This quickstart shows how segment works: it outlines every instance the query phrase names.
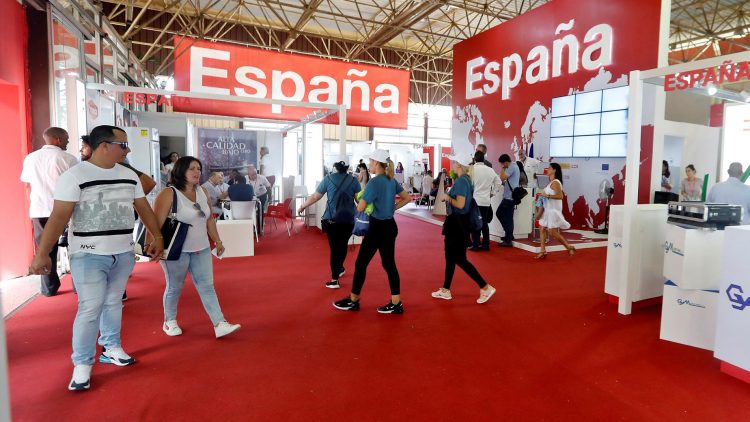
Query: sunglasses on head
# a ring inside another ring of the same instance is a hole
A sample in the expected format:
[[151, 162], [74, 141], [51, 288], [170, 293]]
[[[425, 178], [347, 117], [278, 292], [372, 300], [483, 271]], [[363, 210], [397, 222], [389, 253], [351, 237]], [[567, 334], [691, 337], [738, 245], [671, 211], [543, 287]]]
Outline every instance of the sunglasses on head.
[[105, 143], [118, 145], [124, 150], [128, 149], [128, 147], [129, 147], [127, 142], [126, 142], [107, 141]]

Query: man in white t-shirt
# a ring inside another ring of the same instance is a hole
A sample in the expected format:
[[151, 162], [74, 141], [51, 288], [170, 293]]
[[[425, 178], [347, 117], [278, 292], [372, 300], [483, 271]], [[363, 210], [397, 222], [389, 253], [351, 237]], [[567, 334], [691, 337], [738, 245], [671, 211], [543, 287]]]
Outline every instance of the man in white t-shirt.
[[266, 203], [268, 202], [268, 191], [272, 185], [266, 177], [258, 173], [254, 165], [250, 165], [247, 169], [248, 170], [247, 181], [253, 187], [254, 195], [260, 202], [261, 206], [259, 212], [258, 219], [261, 229], [263, 228], [263, 214], [265, 210]]
[[269, 154], [269, 150], [267, 146], [260, 147], [260, 154], [259, 173], [267, 178], [273, 187], [275, 180], [275, 176], [276, 172], [272, 162], [272, 158]]
[[[51, 127], [44, 131], [43, 136], [45, 144], [42, 148], [29, 154], [24, 160], [20, 180], [30, 186], [30, 201], [29, 214], [33, 225], [35, 242], [37, 247], [44, 228], [52, 211], [54, 190], [60, 175], [78, 163], [77, 158], [65, 151], [69, 142], [68, 133], [63, 128]], [[45, 296], [55, 296], [60, 286], [60, 281], [56, 270], [57, 256], [57, 242], [50, 250], [49, 254], [52, 265], [49, 273], [41, 275], [41, 294]]]
[[89, 160], [73, 167], [62, 175], [55, 189], [53, 209], [42, 234], [37, 252], [29, 269], [34, 274], [48, 274], [52, 267], [49, 252], [69, 221], [69, 251], [71, 255], [71, 270], [78, 294], [78, 309], [73, 326], [73, 376], [67, 389], [75, 391], [89, 389], [90, 376], [96, 353], [97, 333], [101, 333], [97, 342], [104, 348], [98, 361], [123, 366], [136, 362], [122, 348], [120, 335], [122, 311], [122, 296], [135, 262], [133, 246], [134, 207], [149, 231], [156, 234], [154, 243], [148, 246], [146, 254], [159, 258], [163, 250], [163, 242], [157, 220], [146, 199], [140, 181], [133, 171], [117, 164], [128, 145], [126, 133], [121, 129], [111, 126], [98, 126], [92, 130], [88, 140], [93, 154]]
[[[471, 251], [489, 251], [490, 239], [489, 224], [493, 217], [491, 202], [491, 196], [498, 191], [502, 183], [499, 177], [494, 170], [486, 165], [485, 154], [480, 151], [476, 151], [474, 157], [473, 172], [472, 181], [474, 185], [474, 189], [473, 198], [475, 199], [483, 221], [483, 225], [481, 229], [471, 233], [472, 243]], [[482, 239], [480, 244], [480, 235]]]

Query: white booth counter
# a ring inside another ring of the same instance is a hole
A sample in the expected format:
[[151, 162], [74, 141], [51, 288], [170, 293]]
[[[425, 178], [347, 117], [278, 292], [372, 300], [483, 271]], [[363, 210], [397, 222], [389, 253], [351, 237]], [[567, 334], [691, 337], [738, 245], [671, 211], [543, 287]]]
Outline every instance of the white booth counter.
[[663, 272], [664, 278], [672, 281], [681, 288], [685, 289], [708, 290], [718, 290], [719, 282], [722, 264], [721, 260], [725, 234], [725, 230], [712, 230], [682, 226], [669, 223], [664, 244], [664, 268]]
[[[533, 188], [525, 188], [528, 193], [523, 199], [521, 204], [517, 205], [514, 211], [514, 237], [517, 238], [527, 237], [533, 230], [534, 205], [535, 201]], [[495, 213], [502, 199], [502, 192], [503, 188], [501, 188], [499, 193], [495, 194], [491, 199], [491, 205], [493, 212], [493, 218], [489, 225], [490, 233], [492, 239], [499, 242], [501, 238], [505, 235], [504, 231]]]
[[[750, 256], [747, 251], [750, 244], [750, 225], [726, 227], [725, 232], [723, 254], [721, 261], [721, 267], [715, 352], [715, 357], [744, 371], [750, 371], [750, 335], [748, 335], [750, 324]], [[747, 380], [747, 375], [742, 378]]]
[[660, 339], [709, 350], [714, 350], [716, 334], [717, 310], [719, 295], [718, 290], [701, 290], [683, 289], [668, 280], [664, 285], [660, 334]]
[[[664, 251], [664, 241], [666, 237], [667, 229], [668, 207], [664, 204], [643, 204], [636, 207], [633, 221], [637, 228], [633, 236], [631, 253], [635, 255], [636, 267], [632, 301], [635, 302], [662, 296], [664, 287], [663, 269], [665, 256]], [[620, 280], [623, 261], [623, 248], [628, 245], [623, 245], [624, 214], [624, 205], [611, 205], [610, 210], [610, 218], [605, 280], [605, 293], [619, 298], [624, 281]]]

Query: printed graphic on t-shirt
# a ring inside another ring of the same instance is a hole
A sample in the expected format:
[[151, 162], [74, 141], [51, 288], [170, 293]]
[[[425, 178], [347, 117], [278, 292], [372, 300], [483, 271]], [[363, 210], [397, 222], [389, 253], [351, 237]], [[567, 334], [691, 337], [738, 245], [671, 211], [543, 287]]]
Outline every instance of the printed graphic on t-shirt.
[[133, 191], [134, 182], [130, 180], [107, 180], [86, 183], [81, 186], [81, 200], [76, 204], [72, 220], [73, 233], [77, 236], [98, 236], [122, 234], [132, 232], [134, 224], [133, 203], [134, 196]]

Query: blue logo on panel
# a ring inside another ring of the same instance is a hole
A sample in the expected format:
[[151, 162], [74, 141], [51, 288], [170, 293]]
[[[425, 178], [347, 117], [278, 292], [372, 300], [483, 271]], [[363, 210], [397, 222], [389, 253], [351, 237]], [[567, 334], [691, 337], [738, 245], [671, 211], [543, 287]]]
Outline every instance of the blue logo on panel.
[[727, 288], [726, 293], [731, 303], [733, 308], [741, 311], [750, 305], [750, 298], [746, 298], [743, 296], [744, 292], [741, 286], [734, 284], [732, 284]]
[[674, 246], [672, 242], [667, 242], [664, 243], [664, 245], [665, 253], [669, 253], [670, 251], [675, 254], [680, 256], [684, 256], [684, 252], [680, 249]]
[[602, 171], [608, 171], [609, 169], [609, 164], [607, 163], [601, 165], [602, 169]]

